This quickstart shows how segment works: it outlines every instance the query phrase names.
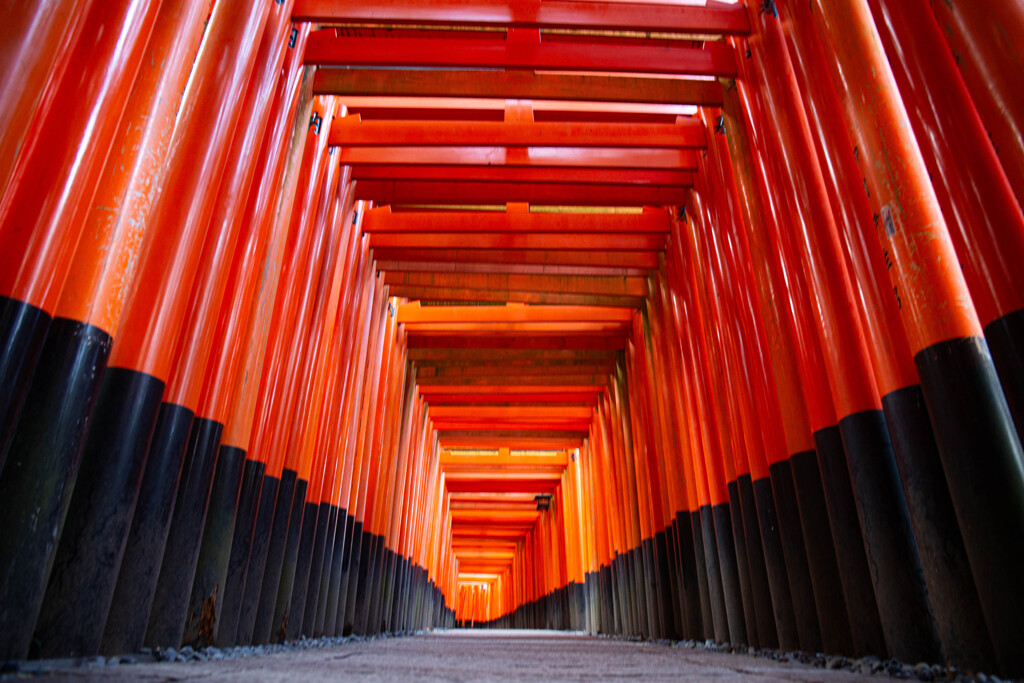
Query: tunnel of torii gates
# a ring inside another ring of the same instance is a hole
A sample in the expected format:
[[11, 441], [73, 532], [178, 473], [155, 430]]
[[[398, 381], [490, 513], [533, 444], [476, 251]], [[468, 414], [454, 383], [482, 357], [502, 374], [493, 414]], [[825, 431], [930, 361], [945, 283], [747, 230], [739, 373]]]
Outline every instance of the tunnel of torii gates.
[[568, 0], [39, 0], [6, 3], [0, 31], [0, 659], [133, 652], [144, 646], [237, 645], [323, 635], [401, 632], [439, 626], [539, 627], [940, 662], [1011, 676], [1024, 675], [1024, 262], [1024, 6], [1014, 0], [829, 0], [666, 4]]

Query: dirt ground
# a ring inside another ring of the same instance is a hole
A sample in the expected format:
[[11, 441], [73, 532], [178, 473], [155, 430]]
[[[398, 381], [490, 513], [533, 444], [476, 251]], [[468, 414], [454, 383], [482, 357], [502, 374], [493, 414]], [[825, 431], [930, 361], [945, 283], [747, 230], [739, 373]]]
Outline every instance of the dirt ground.
[[454, 630], [412, 636], [348, 643], [336, 647], [221, 660], [180, 663], [144, 663], [57, 669], [41, 674], [44, 680], [161, 681], [189, 681], [201, 679], [223, 681], [496, 681], [689, 681], [775, 680], [780, 681], [840, 681], [866, 678], [849, 672], [825, 670], [794, 662], [778, 662], [746, 655], [718, 653], [660, 644], [621, 641], [562, 632], [532, 631], [486, 631]]

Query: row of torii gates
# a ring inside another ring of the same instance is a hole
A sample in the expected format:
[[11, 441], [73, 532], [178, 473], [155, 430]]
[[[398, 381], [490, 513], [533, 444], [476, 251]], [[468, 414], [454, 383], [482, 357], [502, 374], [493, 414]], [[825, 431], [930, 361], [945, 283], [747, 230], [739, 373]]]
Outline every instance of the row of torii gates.
[[190, 644], [232, 645], [328, 634], [395, 632], [452, 624], [561, 628], [655, 638], [705, 638], [759, 646], [937, 662], [1024, 676], [1024, 215], [1024, 7], [1013, 0], [883, 0], [647, 3], [570, 0], [37, 0], [7, 3], [0, 38], [0, 658], [75, 656]]

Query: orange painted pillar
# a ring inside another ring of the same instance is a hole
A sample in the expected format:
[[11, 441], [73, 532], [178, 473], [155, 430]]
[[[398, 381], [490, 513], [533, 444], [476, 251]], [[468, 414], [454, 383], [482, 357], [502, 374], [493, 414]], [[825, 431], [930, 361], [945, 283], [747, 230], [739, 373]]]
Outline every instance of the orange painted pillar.
[[[1001, 382], [1020, 439], [1024, 437], [1024, 272], [1017, 266], [1024, 261], [1024, 216], [985, 128], [935, 22], [930, 20], [927, 3], [917, 0], [901, 3], [871, 1], [870, 5], [884, 46], [894, 67], [893, 72], [937, 196]], [[1016, 50], [1013, 54], [1019, 68], [1024, 65]], [[1024, 104], [1024, 99], [1015, 93], [1011, 97]], [[1002, 70], [1011, 71], [1011, 64], [1005, 64]], [[1024, 39], [1024, 24], [1019, 35]]]
[[736, 478], [732, 449], [732, 435], [739, 432], [731, 389], [734, 379], [725, 357], [722, 332], [717, 324], [715, 308], [720, 297], [711, 264], [714, 257], [708, 245], [708, 233], [720, 227], [704, 195], [710, 197], [713, 192], [699, 184], [691, 192], [687, 207], [690, 225], [684, 250], [691, 269], [695, 295], [696, 330], [702, 331], [696, 340], [698, 352], [701, 359], [696, 378], [703, 388], [707, 413], [705, 418], [711, 424], [704, 451], [711, 497], [711, 507], [728, 617], [729, 642], [745, 642], [748, 635], [746, 620], [747, 607], [750, 603], [749, 583], [744, 587], [743, 577], [749, 578], [746, 569], [740, 567], [741, 556], [737, 555], [735, 534], [738, 529], [733, 522], [733, 505], [728, 486]]
[[[377, 403], [383, 374], [383, 352], [385, 339], [387, 314], [383, 283], [373, 279], [368, 285], [369, 292], [366, 325], [371, 329], [366, 349], [365, 375], [361, 395], [357, 399], [358, 410], [356, 415], [358, 422], [355, 450], [356, 457], [353, 467], [351, 510], [354, 519], [351, 549], [351, 562], [347, 593], [344, 629], [359, 633], [358, 629], [365, 629], [365, 623], [360, 619], [363, 615], [365, 589], [371, 552], [372, 536], [367, 526], [367, 505], [374, 454], [372, 449], [375, 414], [374, 407]], [[454, 585], [454, 574], [443, 577], [449, 589]]]
[[[281, 433], [289, 422], [290, 390], [298, 380], [288, 373], [288, 350], [295, 337], [299, 304], [303, 294], [302, 288], [309, 265], [309, 252], [315, 233], [310, 227], [316, 210], [316, 200], [327, 167], [326, 136], [322, 130], [324, 120], [330, 121], [335, 106], [332, 98], [314, 98], [309, 119], [303, 121], [305, 132], [295, 185], [298, 189], [293, 202], [282, 206], [278, 220], [288, 222], [287, 238], [284, 244], [277, 290], [272, 296], [273, 306], [267, 310], [269, 329], [263, 357], [252, 432], [249, 443], [251, 458], [265, 464], [251, 535], [252, 543], [245, 559], [246, 569], [239, 572], [244, 578], [244, 587], [239, 604], [238, 624], [235, 630], [235, 642], [249, 644], [252, 639], [277, 497], [282, 481], [287, 435]], [[293, 481], [291, 472], [287, 480]]]
[[668, 459], [674, 472], [672, 482], [679, 482], [671, 529], [671, 537], [679, 595], [677, 600], [680, 617], [678, 627], [683, 638], [697, 638], [702, 631], [701, 598], [698, 589], [696, 555], [691, 516], [697, 509], [692, 492], [693, 483], [688, 466], [692, 446], [688, 437], [689, 423], [686, 407], [686, 398], [678, 350], [680, 344], [669, 307], [672, 294], [668, 282], [668, 272], [663, 264], [652, 291], [656, 302], [657, 314], [652, 316], [652, 339], [661, 344], [658, 350], [663, 360], [657, 385], [665, 390], [665, 395], [656, 403], [670, 411], [665, 417]]
[[[88, 210], [116, 134], [159, 9], [159, 3], [124, 0], [93, 6], [78, 20], [72, 7], [39, 12], [35, 18], [45, 22], [51, 13], [63, 14], [66, 22], [82, 21], [82, 36], [65, 57], [75, 70], [57, 81], [34, 138], [19, 154], [0, 204], [0, 376], [0, 385], [5, 388], [0, 399], [0, 469], [3, 465], [56, 308]], [[101, 331], [82, 329], [81, 321], [69, 321], [70, 329], [56, 331], [59, 341], [66, 344], [77, 334], [92, 334], [98, 357], [93, 362], [105, 357], [111, 340]], [[52, 339], [44, 370], [51, 373], [64, 348]], [[54, 60], [62, 60], [59, 45], [32, 45], [33, 50], [55, 49]], [[16, 118], [23, 104], [6, 99], [12, 119]], [[31, 9], [26, 7], [15, 10], [14, 21]], [[22, 74], [15, 71], [10, 76], [21, 79]], [[17, 65], [5, 63], [5, 71]], [[5, 122], [16, 127], [15, 119]], [[4, 134], [18, 135], [5, 129]]]
[[[265, 478], [266, 463], [250, 446], [250, 439], [257, 425], [255, 421], [261, 375], [270, 334], [271, 318], [277, 314], [276, 302], [286, 245], [294, 228], [290, 216], [307, 140], [308, 121], [312, 105], [310, 70], [297, 66], [290, 71], [288, 81], [282, 82], [284, 99], [277, 101], [261, 154], [267, 156], [258, 184], [250, 194], [245, 221], [254, 230], [239, 256], [231, 286], [231, 314], [221, 319], [229, 327], [219, 329], [218, 337], [232, 340], [241, 345], [242, 354], [226, 396], [212, 389], [203, 399], [214, 409], [226, 400], [225, 414], [229, 415], [221, 440], [223, 447], [234, 448], [246, 453], [227, 570], [219, 600], [214, 639], [216, 646], [234, 645], [258, 507]], [[288, 59], [288, 65], [299, 55], [308, 30], [295, 33], [296, 45]], [[235, 333], [229, 333], [235, 320], [246, 326]], [[276, 480], [270, 485], [276, 491]]]
[[[740, 418], [750, 480], [740, 479], [739, 485], [753, 566], [759, 551], [770, 593], [774, 630], [762, 623], [763, 615], [758, 613], [758, 627], [764, 646], [798, 647], [799, 642], [786, 564], [773, 492], [769, 463], [786, 462], [788, 455], [779, 412], [779, 395], [775, 390], [774, 375], [766, 352], [767, 343], [754, 288], [736, 184], [726, 183], [736, 203], [734, 219], [724, 223], [719, 239], [725, 242], [722, 281], [732, 292], [732, 311], [726, 317], [740, 321], [735, 337], [740, 358], [739, 371], [743, 380], [738, 393], [745, 397], [740, 402]], [[710, 156], [724, 176], [727, 172], [721, 162], [727, 157], [724, 137], [716, 133], [713, 138], [717, 147]], [[756, 515], [755, 528], [751, 528], [747, 510]], [[801, 404], [792, 410], [803, 410]]]
[[1024, 8], [1011, 0], [983, 0], [973, 1], [955, 0], [947, 2], [930, 2], [931, 9], [982, 120], [1019, 203], [1024, 205], [1024, 95], [1019, 87], [1024, 70], [1024, 60], [1019, 49], [1024, 36]]
[[385, 433], [389, 430], [385, 416], [398, 414], [397, 408], [391, 405], [394, 397], [401, 395], [402, 373], [396, 370], [396, 358], [399, 351], [395, 343], [397, 324], [395, 316], [395, 302], [387, 297], [387, 286], [378, 281], [376, 288], [380, 288], [385, 308], [378, 352], [377, 378], [371, 400], [364, 448], [368, 457], [367, 461], [365, 494], [362, 503], [364, 540], [362, 551], [363, 557], [358, 592], [363, 597], [357, 608], [354, 627], [357, 633], [377, 633], [378, 627], [373, 613], [379, 603], [375, 597], [378, 587], [384, 539], [381, 535], [378, 521], [381, 514], [381, 501], [388, 478], [386, 460], [390, 463], [390, 452], [387, 447]]
[[[0, 597], [0, 618], [4, 635], [0, 640], [0, 655], [15, 659], [26, 654], [79, 466], [84, 432], [111, 341], [108, 333], [77, 319], [50, 324], [82, 229], [160, 8], [159, 3], [120, 1], [91, 8], [82, 20], [82, 35], [66, 57], [82, 70], [59, 80], [41, 124], [47, 131], [20, 155], [0, 207], [0, 384], [4, 387], [0, 401], [0, 488], [5, 491], [2, 516], [8, 521], [0, 549], [0, 575], [4, 576]], [[32, 376], [41, 358], [43, 371]], [[55, 416], [63, 429], [54, 433]], [[18, 424], [19, 414], [27, 404], [28, 409]]]
[[[271, 597], [275, 600], [269, 637], [279, 639], [286, 619], [296, 619], [300, 628], [306, 625], [305, 617], [309, 616], [307, 633], [311, 634], [316, 612], [315, 604], [310, 613], [306, 613], [306, 595], [295, 596], [294, 583], [298, 563], [302, 562], [307, 571], [312, 558], [298, 555], [305, 550], [313, 551], [313, 538], [303, 539], [307, 532], [315, 532], [319, 508], [322, 478], [311, 478], [315, 441], [324, 406], [320, 399], [326, 379], [323, 368], [337, 314], [341, 279], [344, 273], [340, 263], [344, 256], [345, 232], [349, 227], [341, 214], [350, 191], [347, 167], [329, 172], [323, 188], [331, 193], [323, 195], [324, 204], [319, 208], [315, 225], [323, 224], [326, 233], [320, 263], [316, 266], [312, 305], [305, 345], [305, 356], [298, 368], [298, 374], [306, 379], [299, 388], [288, 446], [288, 468], [296, 471], [296, 486], [291, 507], [280, 578]], [[295, 354], [303, 353], [302, 345], [296, 345]], [[302, 602], [301, 608], [293, 602], [293, 597]]]
[[[350, 305], [352, 316], [349, 326], [349, 336], [354, 337], [355, 344], [352, 348], [345, 385], [345, 404], [342, 422], [343, 428], [342, 450], [344, 461], [340, 499], [346, 517], [342, 561], [342, 574], [336, 621], [338, 631], [344, 631], [348, 611], [349, 585], [352, 578], [353, 552], [357, 547], [355, 536], [357, 528], [356, 509], [356, 497], [359, 485], [359, 461], [357, 449], [363, 390], [366, 382], [372, 323], [370, 317], [374, 303], [373, 268], [363, 239], [359, 246], [354, 292], [356, 297]], [[434, 571], [433, 558], [425, 557], [428, 570]], [[362, 529], [362, 521], [358, 520], [358, 530]]]
[[[671, 327], [677, 348], [675, 354], [679, 369], [681, 405], [683, 409], [681, 423], [686, 425], [685, 449], [682, 454], [683, 476], [687, 483], [688, 517], [681, 522], [692, 540], [694, 555], [693, 569], [698, 600], [690, 605], [693, 620], [705, 639], [714, 637], [714, 610], [712, 606], [701, 512], [708, 503], [707, 486], [703, 476], [702, 451], [704, 446], [706, 425], [699, 410], [694, 381], [693, 358], [694, 337], [688, 333], [692, 304], [692, 284], [683, 267], [682, 254], [682, 239], [671, 241], [675, 246], [671, 249], [667, 279], [671, 294]], [[678, 217], [673, 216], [673, 223], [679, 223]], [[699, 622], [696, 614], [699, 607]]]
[[[739, 600], [739, 588], [730, 578], [736, 579], [735, 557], [731, 546], [718, 538], [717, 528], [728, 523], [727, 492], [722, 470], [721, 449], [709, 378], [706, 342], [695, 258], [695, 246], [691, 236], [695, 228], [688, 226], [683, 229], [678, 221], [673, 225], [677, 231], [680, 298], [685, 302], [682, 329], [686, 330], [686, 355], [685, 368], [691, 395], [691, 418], [699, 435], [698, 446], [692, 451], [692, 465], [697, 482], [700, 499], [694, 524], [700, 528], [711, 613], [705, 613], [705, 630], [712, 626], [715, 639], [721, 642], [742, 638], [742, 606]], [[692, 214], [700, 205], [691, 203], [690, 220], [698, 220]], [[732, 566], [723, 572], [723, 563]], [[698, 201], [691, 195], [691, 201]]]
[[45, 117], [68, 64], [69, 53], [74, 48], [92, 4], [91, 0], [80, 0], [75, 2], [47, 3], [13, 3], [5, 9], [5, 20], [0, 28], [0, 62], [5, 65], [5, 72], [0, 78], [0, 198], [4, 193], [20, 157], [38, 141], [41, 120]]
[[[301, 63], [302, 47], [309, 28], [293, 28], [276, 23], [265, 32], [264, 41], [276, 42], [284, 52], [283, 75], [277, 82], [263, 139], [256, 164], [256, 171], [241, 219], [241, 230], [221, 306], [224, 310], [217, 321], [214, 339], [222, 341], [212, 349], [196, 413], [199, 418], [223, 425], [210, 498], [187, 615], [185, 639], [212, 645], [217, 633], [201, 630], [201, 613], [213, 609], [215, 631], [221, 623], [228, 571], [241, 492], [253, 487], [255, 461], [246, 456], [254, 402], [243, 398], [246, 392], [254, 394], [246, 365], [252, 353], [266, 342], [266, 326], [256, 327], [257, 301], [264, 290], [277, 287], [273, 274], [263, 281], [260, 270], [265, 264], [272, 273], [279, 272], [280, 240], [272, 230], [271, 207], [285, 199], [281, 186], [288, 135], [293, 133], [292, 116], [304, 117], [309, 98], [298, 100], [303, 71]], [[260, 69], [277, 66], [272, 59], [268, 65], [258, 58]]]
[[[337, 430], [337, 403], [340, 399], [341, 369], [344, 365], [342, 335], [347, 313], [343, 304], [345, 285], [351, 282], [349, 275], [354, 265], [355, 249], [352, 238], [358, 231], [349, 218], [353, 200], [351, 183], [345, 182], [344, 196], [340, 197], [336, 219], [341, 222], [341, 251], [326, 318], [331, 321], [322, 333], [327, 351], [321, 354], [317, 371], [317, 382], [311, 397], [326, 396], [321, 411], [311, 410], [307, 424], [307, 435], [303, 445], [307, 462], [319, 457], [319, 472], [311, 478], [302, 530], [303, 535], [296, 565], [296, 581], [289, 610], [288, 637], [298, 637], [299, 633], [323, 635], [327, 611], [329, 585], [325, 582], [331, 573], [334, 549], [333, 539], [339, 513], [333, 503], [336, 484], [340, 477], [341, 453], [334, 443]], [[302, 571], [310, 572], [303, 584]], [[336, 607], [331, 615], [336, 618]], [[348, 171], [343, 167], [343, 176]]]
[[[748, 630], [756, 629], [772, 641], [777, 642], [756, 501], [751, 471], [752, 461], [762, 477], [768, 474], [759, 430], [752, 425], [757, 420], [752, 375], [763, 370], [759, 367], [753, 369], [750, 354], [759, 342], [756, 330], [744, 316], [754, 310], [747, 307], [754, 302], [740, 300], [739, 282], [743, 281], [741, 267], [736, 264], [740, 251], [745, 252], [740, 225], [742, 220], [736, 188], [724, 159], [728, 158], [723, 131], [714, 125], [708, 111], [703, 109], [701, 115], [706, 127], [709, 141], [708, 155], [698, 162], [709, 187], [709, 209], [717, 227], [713, 235], [706, 230], [698, 233], [705, 256], [704, 261], [711, 294], [709, 307], [716, 336], [720, 339], [719, 363], [723, 363], [723, 372], [732, 428], [722, 439], [729, 438], [731, 451], [725, 458], [734, 460], [737, 478], [729, 484], [730, 507], [733, 512], [738, 560], [741, 553], [739, 538], [745, 541], [752, 604], [747, 612]], [[771, 559], [778, 561], [779, 555], [773, 554]], [[742, 321], [739, 326], [731, 322]]]
[[635, 549], [638, 547], [641, 533], [639, 522], [639, 512], [634, 478], [627, 468], [627, 437], [621, 411], [621, 378], [614, 376], [608, 392], [608, 412], [609, 444], [608, 455], [614, 475], [613, 485], [617, 490], [621, 516], [621, 529], [618, 580], [621, 599], [621, 615], [625, 633], [629, 635], [640, 635], [641, 619], [645, 620], [646, 605], [641, 605], [637, 589]]
[[[663, 593], [656, 599], [660, 613], [662, 638], [678, 637], [680, 631], [679, 592], [675, 562], [674, 515], [680, 506], [678, 487], [680, 481], [674, 458], [677, 448], [668, 444], [674, 430], [667, 427], [667, 412], [670, 408], [667, 382], [658, 383], [656, 378], [666, 376], [659, 345], [661, 330], [658, 308], [649, 294], [646, 309], [635, 318], [634, 326], [636, 378], [630, 384], [637, 388], [637, 399], [643, 407], [649, 442], [648, 460], [653, 468], [653, 486], [657, 486], [658, 502], [652, 506], [656, 527], [653, 548], [657, 584]], [[653, 276], [648, 281], [648, 289], [655, 287]]]
[[[189, 602], [208, 509], [211, 502], [221, 509], [233, 507], [234, 494], [222, 477], [219, 488], [213, 489], [225, 417], [199, 408], [204, 386], [232, 386], [235, 378], [223, 368], [211, 365], [214, 334], [222, 314], [223, 302], [253, 180], [276, 86], [287, 47], [288, 16], [283, 6], [274, 6], [266, 22], [243, 101], [242, 111], [229, 152], [229, 159], [238, 159], [221, 180], [218, 198], [210, 222], [183, 327], [177, 341], [172, 374], [165, 390], [156, 427], [150, 442], [147, 468], [180, 470], [176, 488], [174, 506], [146, 635], [151, 643], [180, 643], [187, 623], [189, 639], [197, 640], [202, 609], [202, 599], [189, 614]], [[186, 418], [191, 423], [186, 443], [175, 436], [183, 431]], [[240, 458], [224, 462], [229, 469], [240, 474]]]
[[[66, 327], [79, 330], [64, 354], [81, 360], [53, 371], [64, 376], [43, 378], [32, 395], [35, 407], [30, 410], [44, 429], [32, 431], [26, 421], [19, 449], [36, 450], [40, 439], [46, 442], [45, 452], [57, 457], [80, 451], [100, 378], [96, 363], [106, 364], [110, 338], [116, 335], [123, 304], [133, 276], [133, 265], [156, 191], [159, 187], [177, 110], [198, 47], [209, 2], [198, 0], [180, 5], [162, 5], [144, 57], [145, 65], [160, 64], [163, 68], [140, 68], [103, 173], [56, 308], [56, 320]], [[79, 427], [65, 430], [58, 441], [53, 440], [52, 424], [55, 419]], [[50, 343], [70, 343], [51, 330]], [[106, 334], [107, 343], [94, 343]]]
[[[940, 453], [999, 663], [1008, 676], [1024, 672], [1022, 653], [1013, 643], [1020, 632], [1024, 591], [1012, 570], [1024, 562], [1024, 456], [949, 235], [877, 33], [867, 3], [860, 1], [837, 6], [815, 4], [814, 22], [835, 47], [829, 67], [837, 81], [846, 87], [841, 100], [873, 212], [878, 215], [876, 230], [891, 265], [889, 272], [934, 428]], [[886, 159], [898, 159], [903, 169], [898, 175], [891, 164], [877, 164], [884, 149]], [[982, 450], [989, 455], [983, 460], [970, 456]]]
[[652, 601], [657, 618], [657, 638], [666, 638], [677, 631], [675, 608], [678, 604], [678, 596], [673, 574], [670, 569], [669, 542], [671, 521], [674, 516], [675, 492], [671, 489], [679, 480], [674, 471], [674, 464], [668, 456], [669, 449], [665, 442], [664, 411], [668, 406], [658, 401], [653, 374], [661, 375], [661, 370], [655, 368], [656, 359], [651, 334], [656, 324], [652, 310], [635, 314], [633, 328], [633, 345], [628, 356], [630, 370], [631, 405], [641, 426], [634, 430], [644, 435], [647, 473], [648, 506], [652, 519], [652, 537], [648, 545], [649, 571], [653, 578], [649, 585], [660, 588], [660, 594], [655, 594]]
[[[725, 123], [744, 217], [744, 221], [767, 338], [788, 454], [786, 459], [772, 460], [778, 452], [769, 450], [769, 468], [789, 575], [790, 590], [802, 646], [821, 638], [819, 622], [825, 605], [817, 605], [817, 595], [833, 606], [839, 594], [835, 552], [818, 463], [820, 458], [843, 464], [842, 446], [817, 340], [813, 330], [803, 273], [787, 234], [780, 230], [780, 204], [769, 191], [769, 181], [755, 182], [754, 177], [770, 178], [774, 171], [767, 162], [771, 155], [764, 127], [752, 123], [767, 120], [756, 92], [747, 84], [757, 82], [748, 59], [740, 63], [747, 77], [726, 88]], [[829, 634], [842, 635], [841, 621], [833, 622]], [[835, 609], [825, 613], [836, 620]], [[846, 519], [855, 518], [855, 512], [851, 509]], [[883, 643], [879, 629], [877, 642]]]
[[633, 592], [632, 604], [637, 610], [634, 627], [640, 636], [651, 638], [656, 618], [652, 603], [648, 598], [649, 578], [649, 545], [645, 549], [645, 541], [651, 537], [651, 513], [647, 503], [649, 492], [646, 479], [646, 469], [640, 459], [646, 448], [643, 431], [637, 428], [637, 409], [630, 395], [632, 384], [628, 379], [628, 361], [617, 365], [613, 384], [616, 413], [615, 423], [619, 428], [621, 448], [620, 462], [628, 489], [634, 532], [627, 555], [629, 565], [630, 585]]
[[876, 233], [858, 228], [873, 221], [846, 128], [840, 124], [844, 118], [827, 72], [809, 77], [809, 66], [826, 62], [813, 22], [785, 23], [795, 73], [802, 89], [820, 163], [856, 294], [877, 384], [890, 433], [937, 625], [947, 659], [963, 667], [994, 671], [992, 651], [965, 550], [918, 379], [889, 281]]
[[[884, 610], [880, 616], [890, 652], [900, 658], [935, 660], [941, 652], [895, 461], [859, 318], [820, 169], [817, 165], [806, 116], [783, 37], [780, 20], [770, 12], [759, 16], [757, 35], [749, 43], [765, 85], [761, 90], [769, 120], [792, 120], [793, 126], [765, 128], [776, 133], [779, 179], [796, 194], [780, 193], [793, 211], [803, 265], [818, 318], [816, 327], [846, 456], [845, 463], [851, 483], [877, 599], [886, 605], [901, 605], [898, 609]], [[828, 492], [844, 477], [843, 466], [822, 454], [821, 472]], [[846, 554], [841, 537], [837, 536], [842, 554]], [[833, 514], [834, 525], [840, 518]]]
[[309, 391], [313, 382], [309, 372], [314, 359], [313, 352], [323, 325], [321, 304], [326, 305], [326, 287], [320, 287], [325, 277], [324, 264], [332, 258], [328, 247], [335, 245], [334, 226], [328, 221], [336, 201], [342, 176], [333, 155], [327, 154], [322, 159], [324, 169], [311, 222], [305, 225], [308, 232], [303, 267], [293, 282], [296, 288], [293, 315], [290, 332], [280, 343], [282, 367], [269, 369], [277, 375], [274, 407], [276, 422], [273, 438], [264, 445], [269, 449], [273, 472], [280, 472], [280, 476], [258, 604], [253, 627], [252, 642], [267, 643], [276, 631], [274, 621], [281, 575], [286, 556], [292, 549], [288, 541], [294, 511], [300, 522], [308, 481], [302, 478], [302, 434], [309, 403]]

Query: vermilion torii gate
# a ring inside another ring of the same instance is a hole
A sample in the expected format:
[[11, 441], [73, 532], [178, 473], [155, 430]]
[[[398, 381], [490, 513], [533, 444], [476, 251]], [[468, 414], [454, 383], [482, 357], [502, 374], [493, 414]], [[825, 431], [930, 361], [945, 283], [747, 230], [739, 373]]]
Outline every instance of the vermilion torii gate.
[[1024, 11], [1014, 0], [852, 0], [843, 3], [556, 0], [79, 0], [14, 3], [0, 28], [0, 641], [3, 659], [133, 652], [143, 646], [236, 645], [312, 636], [456, 626], [561, 628], [652, 638], [697, 638], [767, 647], [940, 662], [1012, 676], [1024, 675], [1024, 454], [1024, 245], [1021, 57]]

